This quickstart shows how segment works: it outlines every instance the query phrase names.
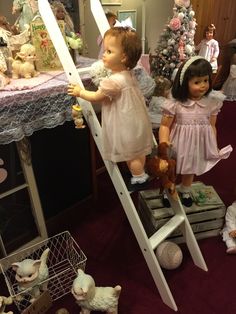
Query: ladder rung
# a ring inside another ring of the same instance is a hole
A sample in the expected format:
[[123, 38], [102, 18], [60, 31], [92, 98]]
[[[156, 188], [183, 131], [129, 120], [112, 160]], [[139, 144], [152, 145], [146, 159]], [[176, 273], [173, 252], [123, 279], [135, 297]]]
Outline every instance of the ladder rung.
[[0, 199], [1, 199], [8, 196], [13, 194], [19, 191], [28, 187], [28, 184], [23, 184], [19, 186], [11, 189], [5, 192], [0, 194]]
[[164, 225], [154, 234], [149, 238], [150, 243], [153, 250], [164, 240], [183, 222], [185, 218], [184, 217], [184, 216], [176, 214], [175, 216], [174, 216]]

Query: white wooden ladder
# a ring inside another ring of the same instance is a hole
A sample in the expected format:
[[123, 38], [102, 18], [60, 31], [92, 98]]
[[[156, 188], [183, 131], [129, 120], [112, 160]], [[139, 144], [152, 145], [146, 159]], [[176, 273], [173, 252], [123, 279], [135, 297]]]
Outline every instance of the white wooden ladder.
[[[185, 213], [180, 201], [175, 201], [167, 194], [173, 210], [176, 214], [165, 225], [152, 236], [148, 238], [142, 224], [136, 209], [116, 163], [104, 160], [105, 165], [118, 195], [137, 240], [144, 257], [164, 303], [177, 312], [177, 307], [173, 297], [154, 252], [155, 248], [174, 230], [178, 227], [180, 227], [194, 262], [198, 266], [207, 272], [207, 267]], [[79, 73], [74, 64], [52, 11], [50, 6], [47, 0], [38, 0], [39, 10], [64, 69], [70, 83], [80, 84], [83, 88], [83, 84], [80, 78]], [[79, 98], [78, 101], [82, 108], [84, 116], [97, 146], [102, 156], [101, 145], [101, 127], [91, 103]], [[91, 1], [91, 6], [94, 4], [93, 10], [105, 16], [104, 12], [99, 1]], [[101, 34], [107, 28], [106, 23], [108, 24], [107, 19], [105, 24], [96, 23], [101, 27]]]

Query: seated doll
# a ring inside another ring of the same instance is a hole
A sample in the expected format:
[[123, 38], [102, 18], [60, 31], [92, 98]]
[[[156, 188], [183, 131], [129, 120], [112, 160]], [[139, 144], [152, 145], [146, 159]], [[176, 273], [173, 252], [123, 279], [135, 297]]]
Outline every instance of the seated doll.
[[69, 14], [65, 8], [65, 6], [59, 1], [54, 1], [52, 4], [52, 9], [55, 16], [58, 21], [61, 20], [63, 20], [65, 24], [65, 30], [66, 36], [71, 36], [71, 33], [74, 33], [74, 25], [72, 20]]
[[[225, 217], [225, 223], [224, 227], [222, 231], [223, 241], [225, 241], [227, 248], [226, 253], [229, 254], [236, 254], [236, 201], [234, 201], [227, 209]], [[235, 186], [234, 193], [236, 197], [236, 188]]]
[[153, 129], [155, 129], [159, 127], [161, 122], [162, 114], [161, 106], [164, 102], [166, 99], [170, 97], [170, 90], [172, 85], [171, 81], [166, 78], [162, 76], [157, 76], [155, 79], [156, 86], [151, 100], [149, 104], [148, 111], [149, 115], [152, 125]]

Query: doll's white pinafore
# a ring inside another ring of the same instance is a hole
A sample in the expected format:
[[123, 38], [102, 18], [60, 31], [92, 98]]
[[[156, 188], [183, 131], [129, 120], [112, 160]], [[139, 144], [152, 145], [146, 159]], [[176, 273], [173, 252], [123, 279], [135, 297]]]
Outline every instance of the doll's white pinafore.
[[234, 247], [236, 246], [236, 238], [233, 238], [229, 236], [229, 233], [234, 230], [236, 230], [236, 200], [233, 204], [228, 207], [226, 212], [225, 219], [225, 223], [224, 227], [222, 231], [223, 241], [225, 241], [227, 248]]
[[177, 160], [176, 170], [177, 174], [191, 174], [200, 175], [208, 171], [222, 159], [228, 158], [232, 150], [231, 144], [218, 151], [216, 137], [209, 120], [211, 115], [217, 115], [223, 103], [219, 98], [222, 98], [222, 92], [214, 92], [215, 95], [204, 97], [198, 101], [190, 100], [190, 99], [183, 103], [175, 100], [168, 100], [162, 105], [163, 114], [175, 117], [170, 132], [170, 141], [173, 146], [173, 150], [176, 152]]
[[110, 101], [104, 102], [102, 105], [102, 142], [103, 156], [105, 160], [110, 160], [114, 162], [128, 161], [137, 157], [150, 154], [152, 147], [152, 130], [144, 98], [140, 90], [136, 79], [132, 71], [124, 71], [112, 74], [111, 76], [102, 80], [99, 87], [102, 92], [110, 98]]
[[[218, 42], [214, 39], [209, 40], [203, 39], [197, 47], [196, 45], [196, 50], [199, 50], [198, 55], [201, 56], [211, 63], [213, 73], [217, 71], [218, 67], [217, 59], [219, 55], [219, 46]], [[216, 60], [212, 62], [211, 61], [212, 58], [216, 58]]]
[[227, 98], [226, 99], [231, 101], [235, 101], [236, 99], [236, 64], [232, 64], [230, 67], [230, 73], [227, 79], [224, 83], [222, 89]]

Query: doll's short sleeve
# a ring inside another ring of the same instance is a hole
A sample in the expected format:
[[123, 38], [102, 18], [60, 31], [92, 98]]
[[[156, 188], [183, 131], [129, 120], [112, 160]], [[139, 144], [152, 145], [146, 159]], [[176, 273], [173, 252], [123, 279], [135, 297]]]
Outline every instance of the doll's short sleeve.
[[173, 99], [171, 100], [166, 99], [168, 100], [164, 101], [160, 107], [161, 107], [162, 114], [168, 116], [174, 116], [176, 113], [176, 103]]
[[99, 90], [102, 90], [100, 91], [111, 99], [117, 96], [121, 93], [121, 86], [119, 86], [119, 84], [110, 78], [104, 78], [100, 83]]
[[222, 92], [218, 91], [213, 91], [209, 94], [208, 99], [210, 103], [210, 114], [213, 115], [217, 115], [220, 111], [223, 105], [223, 102], [226, 97]]

